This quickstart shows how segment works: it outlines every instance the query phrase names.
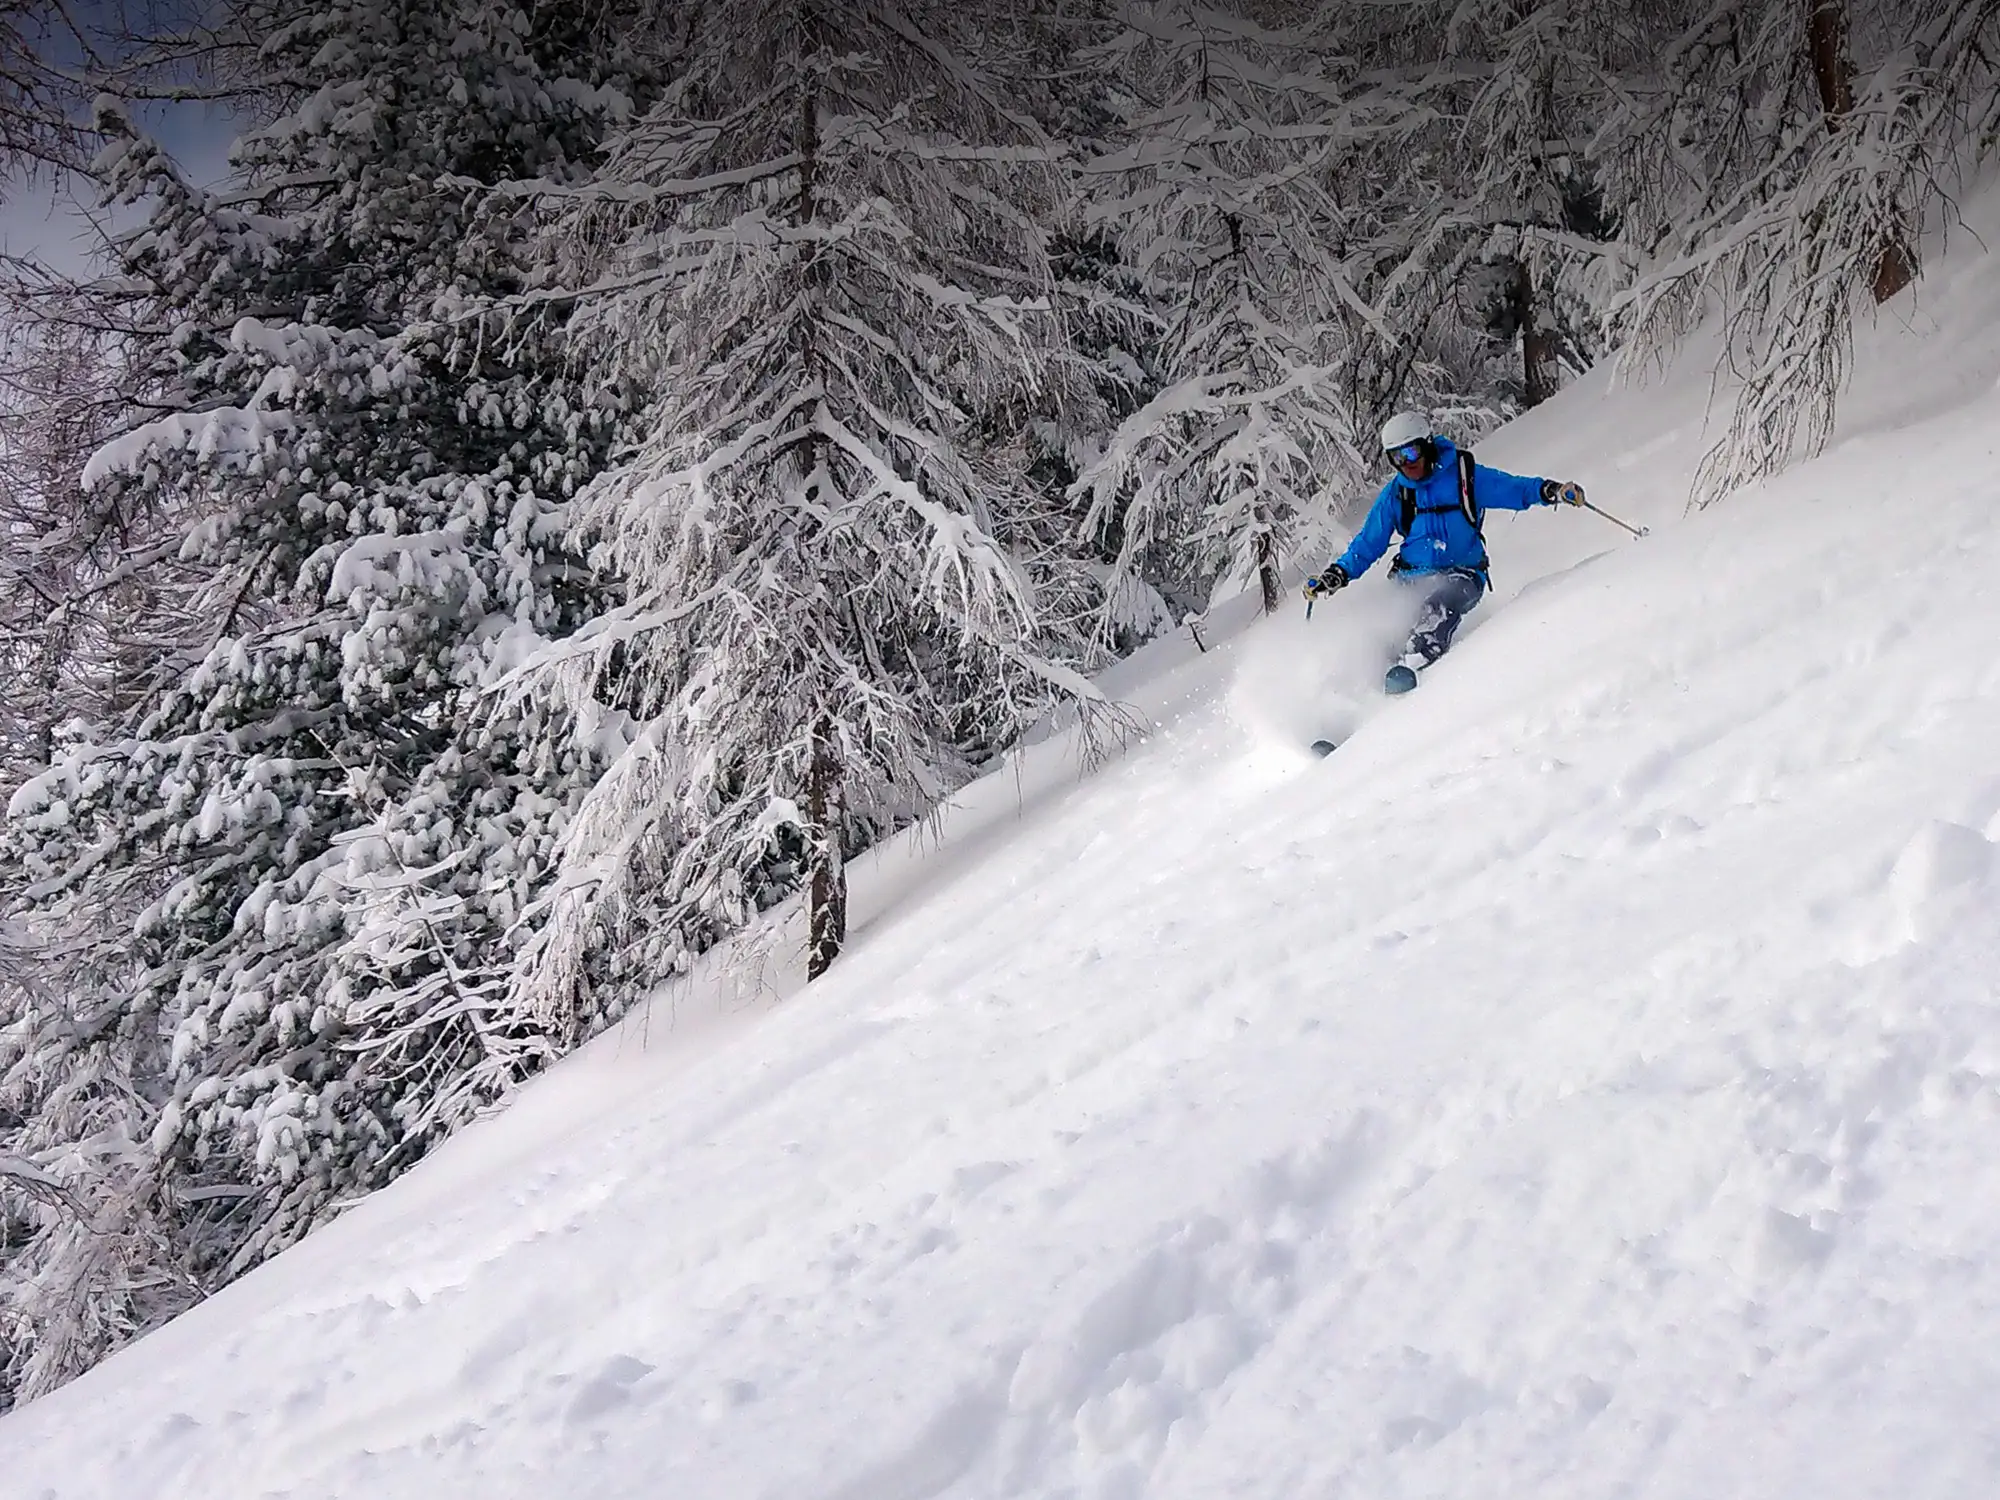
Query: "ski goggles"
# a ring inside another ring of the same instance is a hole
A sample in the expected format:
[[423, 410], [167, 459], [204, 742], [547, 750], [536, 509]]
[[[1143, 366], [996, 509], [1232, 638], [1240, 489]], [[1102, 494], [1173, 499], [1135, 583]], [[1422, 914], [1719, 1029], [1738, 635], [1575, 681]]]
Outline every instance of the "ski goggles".
[[1388, 456], [1397, 466], [1411, 466], [1419, 463], [1425, 459], [1427, 444], [1420, 440], [1387, 450]]

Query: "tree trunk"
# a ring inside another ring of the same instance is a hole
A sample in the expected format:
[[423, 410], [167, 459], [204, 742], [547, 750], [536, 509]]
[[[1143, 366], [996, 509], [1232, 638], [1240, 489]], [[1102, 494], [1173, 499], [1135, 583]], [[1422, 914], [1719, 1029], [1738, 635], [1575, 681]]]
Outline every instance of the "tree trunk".
[[[1836, 132], [1853, 108], [1852, 65], [1848, 50], [1846, 0], [1803, 0], [1809, 8], [1807, 39], [1809, 57], [1830, 134]], [[1899, 293], [1915, 279], [1916, 265], [1899, 226], [1892, 226], [1890, 239], [1879, 254], [1872, 278], [1872, 294], [1878, 304]]]
[[[815, 80], [801, 90], [796, 135], [796, 147], [800, 157], [798, 197], [794, 212], [794, 224], [800, 227], [810, 222], [816, 214], [816, 183], [820, 137], [818, 117], [819, 91]], [[817, 50], [818, 32], [815, 15], [809, 13], [801, 22], [802, 51]]]
[[50, 614], [42, 636], [37, 662], [38, 694], [34, 704], [35, 722], [32, 738], [32, 754], [37, 768], [48, 768], [53, 759], [55, 729], [64, 717], [62, 699], [62, 668], [66, 656], [64, 630], [67, 620], [67, 611], [58, 608]]
[[1282, 582], [1266, 503], [1260, 501], [1254, 506], [1253, 515], [1256, 526], [1254, 549], [1264, 612], [1269, 615], [1278, 612], [1282, 598]]
[[1808, 27], [1808, 48], [1821, 102], [1827, 118], [1830, 131], [1838, 129], [1839, 121], [1852, 110], [1851, 64], [1847, 50], [1845, 0], [1804, 0], [1810, 8]]
[[831, 717], [823, 714], [814, 727], [806, 790], [809, 885], [809, 918], [807, 977], [810, 982], [826, 972], [841, 950], [846, 936], [847, 890], [841, 844], [839, 808], [842, 764], [834, 743]]
[[1533, 408], [1557, 393], [1560, 375], [1560, 346], [1558, 334], [1542, 325], [1530, 269], [1524, 261], [1516, 261], [1513, 298], [1519, 322], [1523, 362], [1523, 401], [1525, 407]]
[[[832, 716], [822, 711], [813, 727], [806, 786], [808, 897], [807, 981], [824, 975], [838, 955], [846, 937], [847, 891], [841, 842], [841, 782], [844, 769], [836, 746]], [[798, 197], [794, 213], [794, 223], [804, 227], [816, 218], [820, 144], [819, 89], [811, 82], [802, 91], [795, 137], [800, 160]], [[809, 249], [804, 270], [811, 303], [800, 324], [802, 364], [816, 379], [822, 375], [816, 322], [830, 269], [822, 246]], [[824, 46], [817, 10], [809, 5], [801, 12], [801, 52], [816, 55]], [[825, 439], [814, 434], [803, 446], [807, 474], [817, 471]]]

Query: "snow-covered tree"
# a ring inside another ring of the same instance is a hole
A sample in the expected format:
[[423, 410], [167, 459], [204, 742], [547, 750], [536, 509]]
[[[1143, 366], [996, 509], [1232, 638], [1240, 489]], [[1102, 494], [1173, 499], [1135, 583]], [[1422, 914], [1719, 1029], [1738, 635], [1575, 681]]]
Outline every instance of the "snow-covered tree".
[[1716, 308], [1726, 320], [1726, 358], [1740, 380], [1724, 435], [1703, 463], [1696, 498], [1710, 502], [1824, 444], [1847, 373], [1854, 322], [1916, 275], [1916, 239], [1972, 152], [1984, 148], [2000, 115], [2000, 5], [1993, 0], [1793, 0], [1759, 8], [1715, 2], [1665, 8], [1679, 26], [1661, 41], [1650, 80], [1628, 91], [1599, 134], [1608, 183], [1647, 264], [1615, 309], [1628, 368], [1659, 358]]
[[[167, 1175], [146, 1139], [165, 1085], [159, 1014], [122, 1003], [130, 967], [121, 942], [144, 903], [142, 879], [107, 867], [78, 921], [0, 919], [0, 1408], [70, 1379], [124, 1339], [187, 1306], [201, 1294], [176, 1235]], [[0, 710], [0, 788], [47, 768], [71, 719], [112, 717], [144, 694], [157, 664], [148, 657], [186, 621], [177, 608], [180, 579], [162, 556], [160, 518], [82, 491], [79, 477], [110, 416], [117, 360], [70, 289], [43, 279], [39, 306], [10, 325], [0, 429], [0, 521], [9, 541], [0, 568], [0, 666], [10, 687]], [[0, 912], [34, 902], [33, 872], [11, 857], [19, 845], [0, 839]]]
[[[1120, 110], [1118, 143], [1083, 169], [1095, 213], [1141, 273], [1164, 315], [1158, 329], [1164, 384], [1106, 440], [1084, 477], [1094, 516], [1118, 529], [1121, 568], [1157, 578], [1177, 568], [1207, 591], [1257, 580], [1268, 606], [1277, 600], [1280, 561], [1326, 527], [1332, 504], [1380, 482], [1374, 427], [1393, 408], [1421, 406], [1465, 439], [1555, 389], [1559, 369], [1595, 354], [1592, 332], [1618, 260], [1585, 151], [1611, 63], [1634, 51], [1629, 31], [1568, 0], [1454, 0], [1395, 7], [1216, 4], [1155, 0], [1124, 6], [1122, 34], [1098, 51]], [[1520, 351], [1502, 368], [1495, 337]]]
[[1437, 52], [1410, 60], [1425, 72], [1429, 109], [1412, 115], [1411, 129], [1447, 160], [1448, 215], [1460, 221], [1478, 244], [1476, 262], [1466, 272], [1474, 314], [1519, 353], [1518, 371], [1503, 388], [1525, 408], [1538, 404], [1599, 352], [1598, 325], [1626, 260], [1589, 153], [1594, 125], [1625, 80], [1647, 60], [1646, 27], [1635, 11], [1570, 0], [1440, 0], [1423, 8]]
[[1158, 330], [1161, 388], [1113, 432], [1079, 478], [1093, 529], [1117, 529], [1116, 575], [1175, 584], [1202, 595], [1256, 583], [1268, 609], [1277, 607], [1282, 566], [1297, 528], [1330, 480], [1352, 478], [1365, 464], [1356, 436], [1372, 415], [1353, 408], [1354, 327], [1374, 318], [1359, 289], [1341, 159], [1359, 125], [1330, 37], [1311, 26], [1280, 30], [1281, 21], [1187, 0], [1157, 0], [1126, 7], [1121, 33], [1098, 53], [1121, 115], [1116, 147], [1082, 167], [1092, 215], [1124, 250], [1164, 321]]
[[103, 352], [97, 341], [72, 330], [22, 318], [6, 326], [0, 348], [0, 594], [0, 677], [9, 687], [0, 704], [0, 785], [11, 786], [49, 760], [56, 724], [95, 700], [105, 657], [93, 627], [102, 624], [100, 567], [123, 550], [108, 516], [91, 506], [78, 485], [83, 460], [102, 434]]
[[99, 954], [88, 933], [0, 921], [0, 1408], [35, 1396], [83, 1372], [115, 1346], [193, 1304], [205, 1291], [200, 1259], [183, 1227], [190, 1217], [230, 1212], [247, 1190], [222, 1185], [177, 1187], [148, 1138], [154, 1106], [165, 1086], [156, 1012], [128, 1008], [116, 996], [116, 978], [77, 961], [65, 941]]
[[579, 517], [600, 564], [624, 582], [624, 603], [534, 665], [518, 692], [553, 703], [617, 756], [565, 837], [563, 886], [519, 987], [549, 1004], [613, 977], [683, 970], [694, 954], [796, 890], [808, 905], [807, 970], [822, 973], [844, 941], [845, 859], [863, 844], [915, 818], [1057, 702], [1092, 702], [1068, 599], [1088, 585], [1029, 478], [1019, 423], [1002, 419], [1035, 397], [1057, 330], [1051, 307], [1049, 221], [1060, 191], [1042, 132], [991, 70], [974, 7], [850, 0], [717, 0], [685, 7], [688, 42], [669, 94], [615, 145], [599, 178], [569, 199], [575, 248], [575, 328], [602, 380], [635, 393], [645, 436], [585, 498]]
[[[121, 1139], [142, 1145], [163, 1187], [172, 1251], [190, 1278], [210, 1286], [294, 1239], [343, 1198], [387, 1179], [454, 1123], [554, 1054], [562, 1027], [499, 1008], [520, 920], [587, 768], [550, 742], [529, 708], [475, 714], [481, 688], [594, 609], [587, 579], [561, 552], [562, 505], [600, 466], [617, 414], [577, 390], [544, 318], [492, 311], [533, 277], [527, 208], [481, 184], [574, 178], [605, 122], [625, 108], [607, 42], [584, 50], [567, 6], [535, 14], [497, 0], [331, 0], [312, 9], [242, 0], [224, 14], [225, 56], [252, 59], [230, 85], [273, 108], [237, 145], [229, 183], [200, 189], [107, 103], [99, 170], [112, 196], [144, 212], [112, 245], [116, 272], [99, 290], [105, 322], [121, 328], [133, 428], [101, 448], [84, 476], [94, 505], [159, 518], [174, 533], [178, 639], [162, 643], [129, 715], [71, 730], [13, 800], [5, 854], [42, 929], [76, 934], [65, 1006], [9, 1017], [10, 1067], [36, 1086], [38, 1127], [59, 1130], [80, 1073], [100, 1062], [71, 1044], [79, 1013], [127, 1047], [101, 1069], [131, 1077]], [[35, 1352], [55, 1330], [10, 1290], [20, 1360], [61, 1374], [76, 1362]], [[45, 1136], [31, 1164], [86, 1199], [89, 1164]], [[133, 1320], [94, 1323], [96, 1353]]]

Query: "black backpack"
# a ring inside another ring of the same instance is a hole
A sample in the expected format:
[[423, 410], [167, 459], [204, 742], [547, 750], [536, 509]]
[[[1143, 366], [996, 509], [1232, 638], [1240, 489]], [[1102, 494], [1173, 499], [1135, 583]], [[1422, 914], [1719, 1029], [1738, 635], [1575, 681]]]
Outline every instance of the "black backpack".
[[1456, 505], [1418, 505], [1418, 489], [1408, 484], [1399, 485], [1401, 507], [1398, 530], [1405, 538], [1409, 536], [1418, 514], [1441, 514], [1458, 509], [1465, 517], [1481, 542], [1481, 556], [1477, 568], [1483, 572], [1488, 566], [1483, 537], [1483, 509], [1476, 499], [1474, 481], [1474, 456], [1470, 451], [1462, 448], [1457, 451], [1459, 479], [1459, 495]]

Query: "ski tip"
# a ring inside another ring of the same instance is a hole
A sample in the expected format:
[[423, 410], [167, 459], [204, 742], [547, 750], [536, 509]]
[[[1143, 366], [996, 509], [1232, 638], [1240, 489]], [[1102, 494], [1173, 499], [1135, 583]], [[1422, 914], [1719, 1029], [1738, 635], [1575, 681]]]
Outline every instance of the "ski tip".
[[1393, 695], [1405, 693], [1417, 687], [1418, 679], [1416, 672], [1408, 666], [1399, 663], [1389, 669], [1384, 679], [1384, 692]]
[[1330, 755], [1339, 747], [1337, 742], [1321, 739], [1313, 742], [1310, 747], [1311, 752], [1322, 759]]

